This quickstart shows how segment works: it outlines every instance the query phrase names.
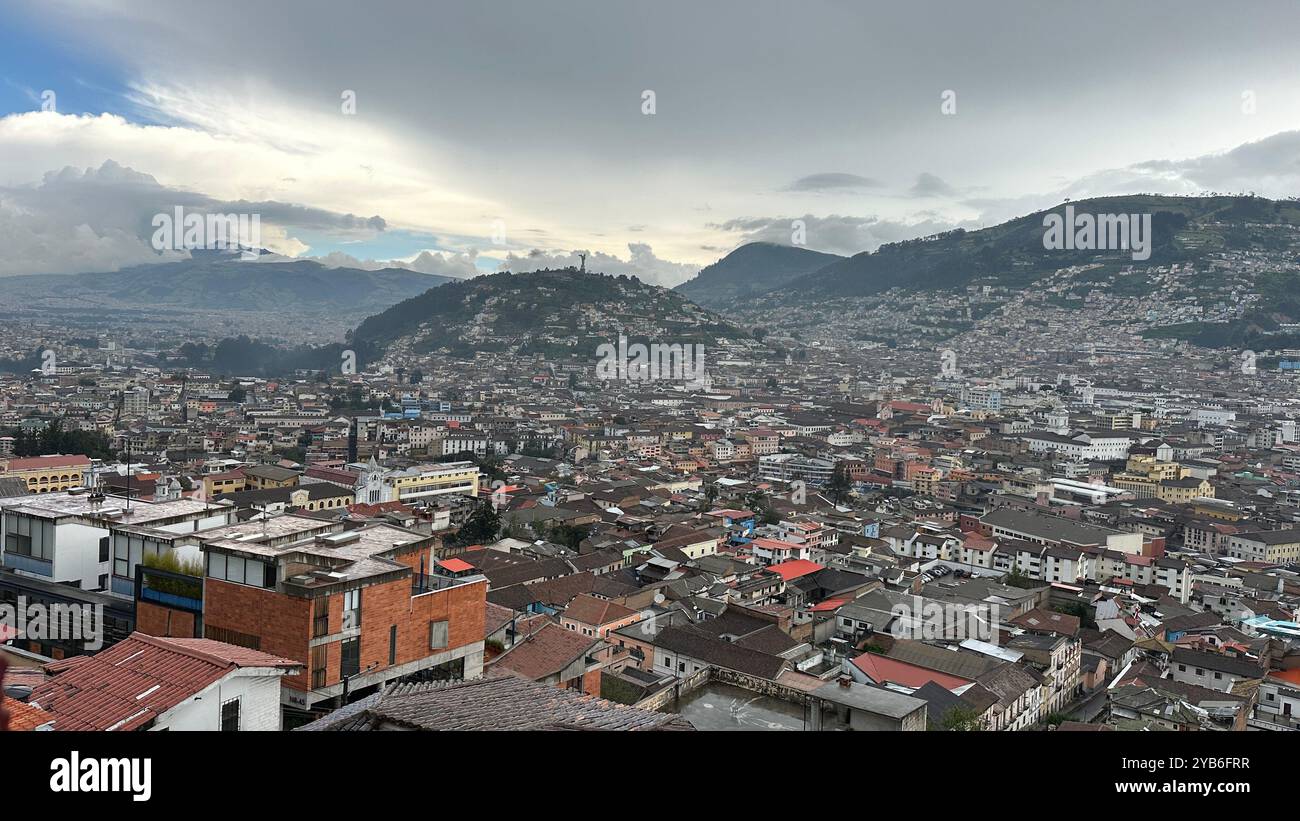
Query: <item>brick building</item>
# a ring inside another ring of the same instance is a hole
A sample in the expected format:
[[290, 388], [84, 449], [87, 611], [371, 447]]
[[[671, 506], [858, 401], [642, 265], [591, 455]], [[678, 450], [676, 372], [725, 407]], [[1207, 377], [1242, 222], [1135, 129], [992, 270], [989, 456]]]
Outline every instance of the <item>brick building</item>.
[[441, 540], [390, 525], [376, 524], [275, 546], [236, 539], [205, 541], [204, 630], [207, 637], [303, 661], [303, 671], [284, 680], [285, 706], [305, 711], [365, 694], [385, 683], [405, 677], [454, 679], [479, 677], [483, 665], [486, 577], [475, 575], [452, 577], [436, 567], [432, 553]]

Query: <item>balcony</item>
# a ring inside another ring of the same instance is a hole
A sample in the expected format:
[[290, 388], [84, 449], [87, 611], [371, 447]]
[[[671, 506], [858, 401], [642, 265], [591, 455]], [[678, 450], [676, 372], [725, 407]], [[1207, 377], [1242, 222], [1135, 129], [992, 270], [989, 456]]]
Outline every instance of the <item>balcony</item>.
[[461, 579], [440, 575], [413, 573], [412, 578], [412, 596], [451, 588], [464, 582]]
[[202, 592], [202, 580], [197, 577], [160, 568], [152, 568], [141, 564], [136, 567], [135, 594], [137, 600], [153, 602], [161, 605], [199, 613], [203, 611]]
[[3, 558], [0, 564], [6, 567], [35, 575], [53, 578], [53, 564], [52, 560], [23, 555], [7, 551], [3, 554]]
[[486, 577], [479, 574], [455, 577], [436, 574], [428, 574], [412, 573], [412, 597], [486, 580]]

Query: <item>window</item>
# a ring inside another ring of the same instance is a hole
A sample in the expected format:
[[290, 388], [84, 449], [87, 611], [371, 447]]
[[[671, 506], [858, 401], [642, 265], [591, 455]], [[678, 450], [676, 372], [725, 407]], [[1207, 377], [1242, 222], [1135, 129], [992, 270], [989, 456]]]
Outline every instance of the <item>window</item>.
[[388, 663], [390, 666], [396, 664], [396, 657], [397, 625], [390, 625], [390, 640], [389, 659]]
[[129, 573], [129, 548], [126, 540], [122, 538], [115, 539], [113, 550], [113, 574], [122, 577], [127, 577]]
[[222, 703], [221, 708], [221, 721], [220, 730], [224, 732], [227, 731], [238, 731], [240, 728], [240, 698], [235, 698]]
[[322, 597], [314, 600], [313, 605], [313, 638], [317, 638], [322, 637], [328, 634], [328, 607], [329, 601], [328, 597]]
[[[276, 572], [276, 565], [253, 559], [247, 559], [243, 557], [218, 553], [210, 553], [208, 559], [208, 577], [263, 588], [274, 588]], [[131, 556], [133, 561], [139, 562], [139, 551], [132, 545]]]
[[347, 590], [343, 595], [342, 629], [347, 630], [361, 627], [361, 589]]
[[53, 523], [11, 513], [5, 517], [5, 535], [4, 546], [6, 551], [21, 555], [39, 559], [52, 560], [53, 536]]
[[357, 675], [360, 670], [360, 640], [355, 638], [341, 642], [340, 647], [341, 651], [340, 664], [340, 677], [343, 678]]
[[444, 620], [442, 621], [431, 621], [429, 626], [430, 644], [430, 649], [442, 649], [448, 647], [448, 622]]
[[103, 563], [110, 561], [109, 540], [109, 536], [104, 536], [99, 541], [99, 562]]
[[318, 645], [312, 648], [311, 655], [312, 668], [311, 677], [311, 685], [312, 689], [320, 689], [324, 687], [326, 683], [327, 645]]

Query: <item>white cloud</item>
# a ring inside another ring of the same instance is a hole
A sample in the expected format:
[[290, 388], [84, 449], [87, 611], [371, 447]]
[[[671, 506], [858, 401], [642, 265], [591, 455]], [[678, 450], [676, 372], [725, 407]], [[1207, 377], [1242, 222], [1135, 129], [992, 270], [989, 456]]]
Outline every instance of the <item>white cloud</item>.
[[917, 237], [951, 229], [956, 226], [951, 222], [929, 216], [921, 216], [913, 220], [890, 220], [875, 216], [860, 217], [844, 215], [815, 216], [811, 213], [795, 217], [761, 217], [732, 220], [718, 224], [718, 228], [738, 238], [736, 245], [754, 242], [767, 242], [791, 245], [794, 220], [801, 220], [804, 224], [805, 245], [812, 250], [849, 256], [866, 251], [872, 251], [883, 244]]
[[124, 266], [170, 261], [187, 257], [187, 252], [159, 254], [151, 245], [156, 214], [172, 215], [178, 207], [186, 212], [257, 215], [261, 224], [261, 245], [283, 256], [302, 256], [309, 246], [292, 234], [295, 230], [310, 229], [341, 235], [375, 235], [386, 227], [382, 217], [363, 218], [317, 208], [272, 201], [222, 201], [202, 193], [166, 187], [150, 175], [106, 159], [98, 168], [66, 168], [45, 173], [39, 184], [0, 186], [0, 233], [5, 251], [0, 257], [0, 276], [33, 273], [74, 273], [116, 270]]
[[475, 265], [477, 251], [456, 254], [444, 252], [424, 250], [409, 260], [385, 260], [361, 259], [345, 253], [336, 251], [323, 256], [309, 258], [331, 268], [345, 267], [366, 270], [378, 270], [386, 268], [399, 268], [421, 273], [461, 278], [473, 277], [479, 273]]
[[580, 253], [587, 253], [585, 265], [587, 271], [613, 275], [632, 275], [648, 284], [670, 288], [689, 279], [698, 272], [699, 265], [674, 262], [657, 257], [650, 245], [643, 243], [628, 243], [629, 256], [626, 260], [611, 254], [578, 250], [563, 252], [548, 252], [536, 249], [523, 256], [511, 252], [498, 268], [503, 271], [522, 272], [546, 269], [558, 269], [581, 266]]

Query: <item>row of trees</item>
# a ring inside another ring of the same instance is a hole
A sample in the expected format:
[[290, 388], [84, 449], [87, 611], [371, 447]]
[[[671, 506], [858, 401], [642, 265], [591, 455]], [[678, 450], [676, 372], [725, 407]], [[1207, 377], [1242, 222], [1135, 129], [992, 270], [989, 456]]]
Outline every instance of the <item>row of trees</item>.
[[25, 457], [52, 454], [83, 454], [91, 458], [109, 459], [115, 457], [111, 442], [105, 434], [96, 431], [70, 430], [64, 429], [61, 420], [55, 420], [39, 431], [32, 431], [26, 428], [12, 428], [4, 431], [4, 435], [15, 437], [14, 456]]

